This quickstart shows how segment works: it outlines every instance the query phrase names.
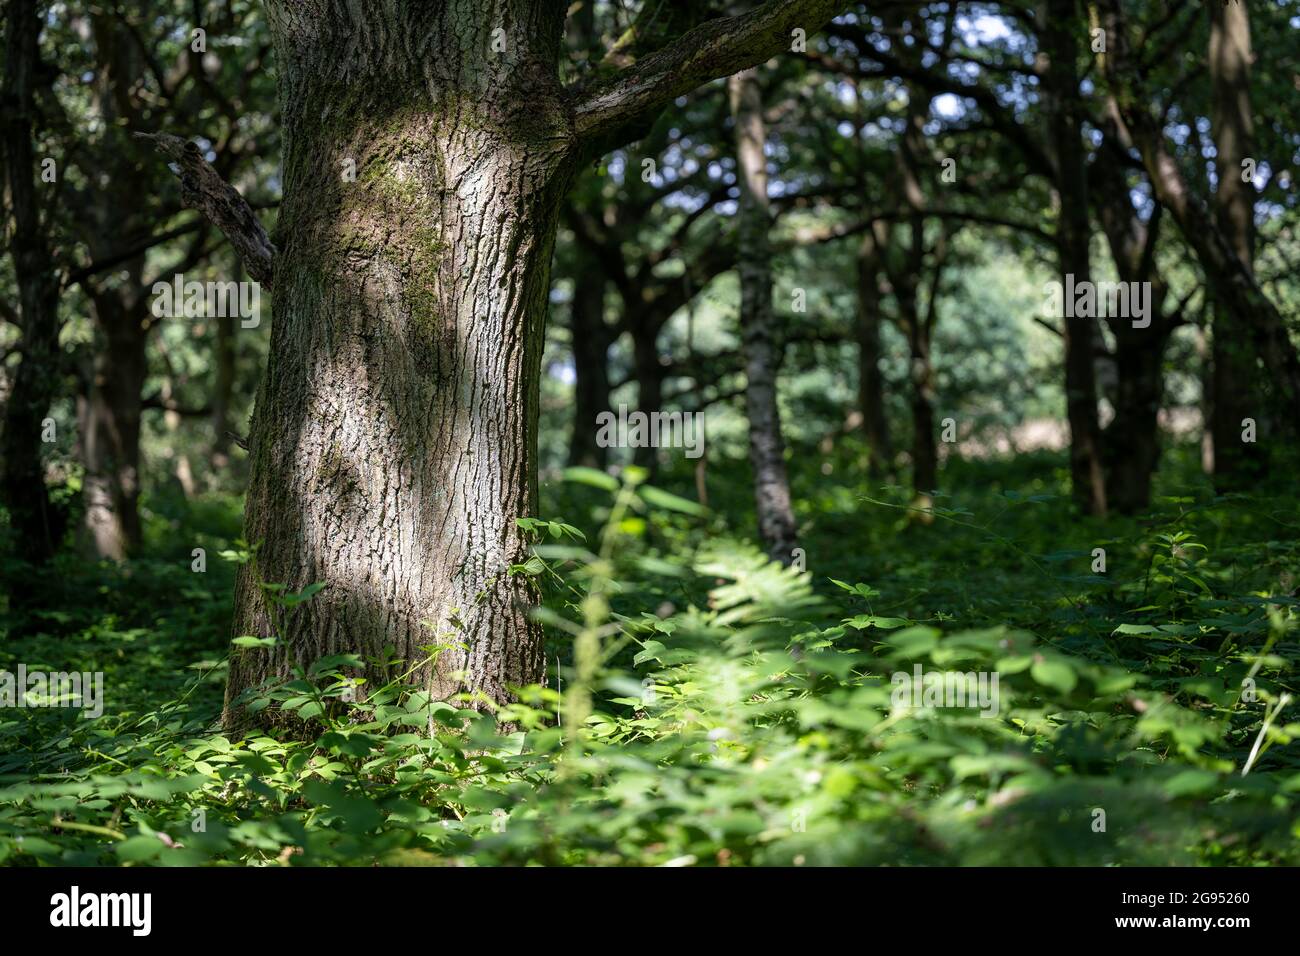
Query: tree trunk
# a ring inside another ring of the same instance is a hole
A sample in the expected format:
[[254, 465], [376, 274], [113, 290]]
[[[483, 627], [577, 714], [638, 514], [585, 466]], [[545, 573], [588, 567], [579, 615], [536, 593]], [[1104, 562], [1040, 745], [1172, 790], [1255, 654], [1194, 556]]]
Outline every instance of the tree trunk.
[[[94, 553], [101, 558], [121, 561], [138, 548], [141, 537], [139, 516], [141, 399], [147, 371], [146, 358], [147, 329], [142, 323], [143, 303], [115, 288], [98, 292], [91, 298], [99, 346], [94, 351], [88, 391], [80, 409], [79, 436], [85, 473], [83, 488], [85, 530]], [[139, 287], [140, 261], [129, 267], [131, 277], [126, 287]]]
[[[648, 414], [662, 409], [663, 395], [663, 385], [666, 375], [666, 369], [658, 350], [658, 336], [661, 326], [655, 318], [625, 301], [624, 305], [633, 346], [633, 371], [638, 387], [637, 407]], [[652, 475], [657, 471], [658, 457], [656, 449], [649, 447], [640, 447], [634, 450], [633, 461], [638, 465], [649, 470]]]
[[[18, 346], [21, 356], [6, 403], [0, 447], [0, 497], [7, 511], [15, 557], [38, 566], [51, 559], [62, 537], [63, 520], [52, 508], [44, 477], [42, 430], [59, 383], [59, 276], [40, 220], [36, 160], [33, 147], [35, 101], [41, 21], [35, 0], [13, 0], [7, 5], [6, 54], [0, 115], [4, 167], [14, 222], [11, 250], [18, 290], [18, 310], [22, 324]], [[14, 594], [19, 597], [24, 588], [20, 583]]]
[[[909, 83], [906, 88], [908, 102], [906, 123], [896, 158], [904, 199], [910, 209], [905, 225], [904, 266], [889, 276], [899, 310], [898, 317], [909, 346], [909, 397], [912, 422], [912, 471], [914, 519], [926, 524], [932, 523], [933, 492], [938, 484], [936, 439], [934, 429], [935, 382], [930, 343], [936, 307], [935, 303], [946, 247], [944, 240], [936, 242], [932, 264], [930, 301], [924, 319], [920, 312], [918, 292], [925, 269], [926, 251], [926, 195], [921, 176], [922, 165], [927, 159], [925, 125], [930, 109], [930, 96]], [[899, 41], [900, 57], [909, 62], [916, 62], [915, 47], [908, 48]], [[902, 29], [903, 19], [897, 11], [885, 20], [896, 29]], [[919, 24], [913, 23], [909, 32], [916, 37]]]
[[[1135, 514], [1150, 506], [1152, 477], [1160, 457], [1158, 417], [1162, 396], [1162, 370], [1166, 333], [1153, 320], [1153, 328], [1136, 331], [1126, 338], [1117, 334], [1119, 345], [1116, 352], [1117, 386], [1114, 404], [1115, 415], [1104, 433], [1106, 456], [1107, 504], [1120, 513]], [[1153, 311], [1158, 315], [1159, 304], [1153, 301]]]
[[741, 292], [740, 320], [743, 356], [746, 372], [746, 405], [751, 465], [754, 473], [756, 508], [760, 537], [770, 557], [790, 564], [797, 541], [777, 399], [777, 371], [780, 359], [775, 340], [777, 325], [772, 299], [771, 253], [769, 239], [771, 216], [767, 192], [766, 141], [761, 92], [756, 67], [737, 74], [729, 79], [730, 104], [735, 125], [737, 157], [737, 180], [740, 191], [737, 262]]
[[[335, 6], [310, 14], [273, 3], [270, 18], [279, 57], [285, 176], [274, 287], [271, 354], [253, 421], [245, 536], [262, 547], [237, 584], [235, 634], [270, 634], [273, 628], [260, 583], [328, 587], [283, 620], [280, 648], [239, 652], [231, 665], [227, 718], [238, 723], [241, 691], [325, 654], [348, 652], [377, 657], [387, 647], [409, 666], [428, 659], [422, 645], [452, 645], [413, 675], [439, 699], [462, 691], [481, 701], [506, 702], [513, 687], [543, 680], [541, 628], [529, 615], [536, 587], [508, 567], [526, 560], [527, 544], [514, 519], [535, 513], [538, 389], [550, 264], [560, 201], [577, 166], [556, 70], [562, 19], [551, 4], [508, 3], [497, 21], [450, 4], [400, 5], [400, 13]], [[339, 175], [346, 159], [356, 161], [355, 183]]]
[[[1071, 275], [1075, 284], [1091, 280], [1089, 245], [1091, 233], [1088, 214], [1086, 166], [1078, 103], [1077, 46], [1078, 20], [1075, 0], [1048, 0], [1043, 11], [1042, 41], [1048, 61], [1044, 82], [1048, 117], [1048, 133], [1056, 175], [1055, 190], [1059, 209], [1056, 238], [1060, 278], [1063, 288], [1068, 287]], [[1094, 362], [1094, 319], [1076, 316], [1069, 308], [1064, 323], [1066, 410], [1071, 433], [1070, 458], [1073, 499], [1085, 514], [1105, 515], [1107, 507], [1101, 455], [1101, 441]]]
[[[840, 0], [772, 0], [747, 15], [713, 20], [633, 65], [562, 88], [557, 74], [566, 6], [558, 0], [485, 0], [475, 3], [266, 1], [277, 56], [283, 142], [283, 197], [275, 242], [267, 236], [247, 203], [207, 165], [196, 147], [174, 137], [150, 137], [185, 177], [185, 196], [226, 233], [252, 275], [272, 285], [275, 316], [269, 357], [252, 424], [245, 536], [258, 550], [237, 579], [234, 633], [279, 637], [273, 648], [241, 649], [232, 657], [226, 704], [227, 726], [246, 722], [245, 691], [327, 654], [358, 653], [372, 677], [392, 673], [374, 658], [406, 661], [410, 676], [440, 699], [461, 692], [485, 707], [511, 698], [513, 688], [545, 676], [540, 627], [529, 613], [538, 595], [529, 578], [509, 572], [528, 552], [516, 519], [535, 510], [538, 391], [550, 266], [561, 200], [582, 163], [623, 142], [676, 96], [785, 50], [793, 27], [829, 20]], [[318, 581], [327, 587], [289, 612], [279, 613], [266, 585], [300, 589]], [[428, 644], [445, 647], [428, 660]]]
[[1159, 206], [1144, 222], [1134, 208], [1128, 178], [1118, 160], [1128, 152], [1115, 123], [1109, 123], [1101, 153], [1090, 168], [1090, 194], [1109, 247], [1120, 282], [1151, 282], [1150, 323], [1146, 328], [1134, 328], [1130, 317], [1114, 316], [1107, 320], [1115, 340], [1113, 385], [1108, 395], [1116, 414], [1102, 434], [1108, 506], [1122, 513], [1131, 514], [1146, 510], [1150, 504], [1152, 477], [1160, 457], [1158, 417], [1163, 391], [1163, 357], [1172, 326], [1163, 309], [1168, 292], [1149, 253], [1155, 248], [1162, 216]]
[[[1250, 93], [1251, 38], [1248, 12], [1245, 3], [1210, 4], [1209, 64], [1212, 89], [1212, 130], [1217, 152], [1218, 183], [1214, 203], [1217, 223], [1242, 264], [1253, 273], [1254, 241], [1254, 186], [1243, 180], [1242, 161], [1252, 155], [1253, 121]], [[1215, 485], [1221, 490], [1248, 488], [1261, 469], [1260, 445], [1241, 442], [1242, 419], [1259, 416], [1257, 362], [1248, 325], [1220, 301], [1213, 312], [1212, 345], [1213, 416], [1211, 430], [1215, 451]]]
[[913, 485], [918, 501], [931, 502], [931, 494], [938, 486], [934, 407], [935, 397], [935, 378], [930, 351], [930, 338], [925, 323], [915, 320], [915, 309], [909, 323], [909, 342], [911, 386], [910, 398], [913, 427]]
[[596, 416], [610, 408], [610, 389], [608, 369], [608, 352], [611, 344], [609, 331], [604, 318], [605, 281], [598, 263], [583, 255], [575, 272], [573, 298], [569, 312], [572, 355], [574, 364], [574, 412], [569, 450], [569, 464], [604, 468], [607, 462], [607, 450], [596, 443]]
[[[237, 371], [236, 318], [232, 313], [215, 317], [215, 334], [213, 359], [215, 370], [211, 408], [211, 425], [213, 432], [211, 464], [214, 471], [221, 471], [229, 465], [230, 440], [229, 436], [231, 407], [235, 389]], [[243, 279], [242, 273], [237, 273], [236, 279]]]
[[[1106, 76], [1119, 105], [1129, 133], [1142, 158], [1156, 198], [1172, 214], [1184, 238], [1204, 271], [1217, 302], [1243, 323], [1262, 358], [1285, 422], [1294, 433], [1300, 428], [1300, 358], [1290, 340], [1285, 321], [1258, 284], [1248, 264], [1244, 262], [1216, 220], [1190, 190], [1165, 141], [1142, 90], [1130, 87], [1136, 75], [1125, 20], [1118, 0], [1099, 0], [1110, 48], [1104, 59]], [[1216, 469], [1221, 466], [1220, 450], [1216, 450]], [[1226, 414], [1216, 409], [1215, 418]], [[1240, 443], [1239, 431], [1234, 440]]]
[[880, 335], [882, 322], [880, 297], [878, 288], [879, 266], [877, 260], [878, 251], [873, 236], [868, 233], [859, 248], [857, 259], [857, 326], [859, 375], [858, 392], [864, 435], [868, 449], [870, 473], [875, 477], [887, 473], [892, 466], [892, 446], [885, 406], [884, 378], [881, 370], [882, 356]]

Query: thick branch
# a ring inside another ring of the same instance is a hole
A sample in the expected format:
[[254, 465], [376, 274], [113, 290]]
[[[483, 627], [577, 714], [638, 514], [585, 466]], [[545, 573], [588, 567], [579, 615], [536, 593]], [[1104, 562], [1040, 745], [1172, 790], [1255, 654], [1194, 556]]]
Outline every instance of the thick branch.
[[177, 165], [184, 205], [198, 210], [225, 234], [251, 276], [265, 287], [271, 287], [276, 249], [248, 202], [214, 170], [194, 143], [173, 135], [136, 133], [138, 138], [151, 142], [159, 152]]
[[575, 130], [582, 139], [611, 147], [618, 144], [618, 135], [664, 107], [667, 103], [709, 81], [761, 63], [780, 52], [792, 48], [792, 31], [799, 27], [811, 34], [847, 5], [843, 0], [773, 0], [746, 14], [712, 20], [684, 34], [674, 42], [591, 87], [576, 89]]

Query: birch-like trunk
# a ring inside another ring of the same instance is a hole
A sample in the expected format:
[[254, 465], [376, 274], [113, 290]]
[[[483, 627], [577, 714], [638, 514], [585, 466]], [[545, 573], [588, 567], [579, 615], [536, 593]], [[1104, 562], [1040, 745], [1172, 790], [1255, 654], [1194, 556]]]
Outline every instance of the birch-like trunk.
[[761, 541], [771, 558], [790, 564], [797, 541], [777, 399], [777, 372], [780, 357], [776, 345], [776, 319], [772, 299], [771, 251], [768, 233], [771, 219], [768, 197], [765, 146], [766, 139], [761, 92], [756, 69], [748, 69], [729, 78], [732, 115], [736, 126], [737, 178], [740, 191], [738, 218], [739, 239], [737, 261], [741, 291], [741, 337], [746, 376], [746, 408], [748, 420], [750, 458], [754, 478], [757, 516]]

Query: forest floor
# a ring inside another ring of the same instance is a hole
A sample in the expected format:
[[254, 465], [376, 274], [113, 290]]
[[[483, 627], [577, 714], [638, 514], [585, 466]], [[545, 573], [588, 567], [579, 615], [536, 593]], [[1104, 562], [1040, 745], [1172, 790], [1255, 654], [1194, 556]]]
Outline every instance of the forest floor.
[[[694, 477], [668, 469], [651, 486], [580, 472], [544, 488], [537, 560], [517, 572], [536, 575], [546, 597], [549, 679], [500, 716], [509, 726], [397, 684], [356, 693], [349, 659], [333, 659], [262, 699], [311, 720], [310, 740], [225, 736], [218, 727], [234, 574], [240, 503], [236, 498], [148, 500], [148, 556], [117, 567], [64, 557], [49, 577], [31, 581], [50, 609], [12, 626], [0, 649], [0, 669], [103, 672], [105, 712], [92, 720], [69, 708], [11, 708], [0, 714], [0, 859], [10, 863], [489, 864], [1247, 864], [1300, 862], [1300, 746], [1294, 678], [1300, 521], [1289, 476], [1278, 473], [1247, 495], [1215, 496], [1188, 445], [1167, 453], [1152, 509], [1136, 518], [1080, 519], [1068, 504], [1064, 457], [1044, 452], [1010, 460], [948, 461], [932, 516], [910, 512], [907, 490], [866, 479], [859, 448], [840, 442], [831, 461], [794, 456], [791, 470], [804, 550], [791, 570], [766, 563], [748, 542], [753, 515], [744, 466], [710, 466], [708, 512], [658, 487], [694, 497]], [[191, 571], [193, 548], [206, 549], [206, 572]]]

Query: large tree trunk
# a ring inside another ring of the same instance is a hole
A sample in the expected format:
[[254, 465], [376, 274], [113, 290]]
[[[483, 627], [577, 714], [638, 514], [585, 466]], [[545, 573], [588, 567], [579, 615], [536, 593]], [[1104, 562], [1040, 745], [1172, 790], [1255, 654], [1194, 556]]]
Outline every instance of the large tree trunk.
[[[474, 4], [360, 0], [346, 4], [266, 0], [279, 66], [284, 188], [276, 243], [267, 236], [248, 204], [204, 161], [198, 148], [172, 136], [149, 137], [180, 171], [187, 199], [223, 230], [255, 279], [273, 284], [274, 321], [270, 354], [253, 419], [245, 535], [258, 548], [236, 585], [235, 634], [279, 636], [276, 646], [237, 651], [231, 662], [225, 720], [233, 727], [246, 721], [245, 691], [327, 654], [342, 652], [407, 661], [413, 677], [440, 698], [459, 692], [487, 705], [511, 698], [513, 686], [539, 682], [544, 671], [540, 628], [530, 614], [537, 588], [509, 568], [526, 556], [526, 543], [515, 520], [535, 508], [537, 405], [550, 263], [560, 203], [580, 164], [624, 141], [671, 100], [710, 80], [764, 60], [787, 47], [792, 27], [825, 23], [840, 0], [773, 0], [748, 14], [709, 22], [635, 64], [563, 89], [557, 73], [565, 7], [559, 0], [485, 0]], [[327, 588], [287, 613], [268, 597], [268, 585], [299, 589], [317, 581]], [[370, 662], [371, 676], [386, 676], [392, 669]], [[351, 161], [358, 174], [354, 181], [340, 174]], [[428, 662], [427, 645], [445, 647]]]
[[[40, 218], [36, 160], [33, 143], [39, 36], [42, 22], [34, 0], [12, 0], [7, 4], [6, 53], [0, 121], [3, 131], [3, 172], [7, 183], [14, 224], [11, 249], [18, 289], [18, 311], [22, 324], [18, 346], [21, 356], [6, 402], [0, 448], [0, 497], [7, 511], [15, 556], [32, 564], [43, 564], [52, 557], [62, 536], [62, 517], [54, 513], [45, 483], [41, 432], [59, 383], [59, 277]], [[18, 598], [25, 589], [21, 584], [13, 592]]]
[[881, 328], [882, 324], [881, 301], [878, 285], [879, 272], [878, 253], [874, 237], [868, 232], [859, 248], [857, 256], [857, 333], [859, 377], [858, 388], [859, 406], [863, 421], [863, 433], [868, 449], [870, 473], [875, 476], [887, 473], [892, 466], [892, 446], [885, 406], [884, 378], [882, 372]]
[[1162, 395], [1162, 366], [1167, 333], [1153, 322], [1153, 328], [1126, 337], [1117, 333], [1118, 347], [1116, 352], [1117, 386], [1114, 404], [1115, 415], [1104, 433], [1104, 445], [1106, 456], [1107, 504], [1118, 512], [1132, 515], [1150, 506], [1152, 477], [1160, 457], [1158, 416]]
[[[1212, 89], [1212, 129], [1217, 152], [1218, 183], [1214, 206], [1218, 225], [1244, 267], [1253, 273], [1254, 239], [1254, 185], [1243, 180], [1241, 162], [1252, 154], [1253, 122], [1250, 93], [1251, 38], [1248, 12], [1245, 3], [1223, 4], [1208, 4], [1211, 22], [1209, 60]], [[1260, 445], [1241, 442], [1242, 419], [1259, 416], [1257, 363], [1248, 324], [1219, 301], [1213, 313], [1212, 346], [1212, 387], [1213, 391], [1211, 432], [1215, 451], [1215, 484], [1222, 490], [1247, 487], [1260, 470]]]
[[[141, 532], [139, 517], [141, 399], [147, 371], [146, 358], [147, 329], [142, 322], [143, 303], [115, 288], [94, 294], [92, 301], [98, 341], [93, 358], [87, 393], [79, 409], [79, 434], [81, 457], [85, 470], [83, 489], [85, 530], [96, 556], [120, 561], [138, 548]], [[138, 259], [130, 268], [129, 288], [139, 287], [140, 265]]]
[[[526, 542], [514, 519], [535, 512], [537, 403], [549, 269], [560, 201], [576, 166], [555, 67], [562, 21], [551, 4], [509, 3], [498, 21], [451, 4], [402, 5], [401, 14], [337, 6], [311, 14], [273, 3], [271, 19], [279, 59], [284, 148], [284, 198], [280, 216], [271, 355], [253, 419], [245, 536], [262, 547], [237, 584], [235, 634], [269, 634], [273, 628], [260, 582], [283, 584], [294, 590], [322, 581], [327, 588], [283, 620], [281, 648], [241, 652], [231, 663], [227, 716], [237, 722], [239, 694], [265, 678], [289, 676], [292, 666], [333, 652], [380, 656], [386, 646], [410, 664], [425, 660], [424, 644], [451, 645], [415, 676], [439, 699], [460, 692], [505, 702], [512, 686], [540, 682], [544, 672], [540, 626], [529, 617], [535, 588], [508, 568], [526, 558]], [[348, 157], [356, 162], [356, 182], [343, 181], [339, 172]], [[504, 30], [505, 52], [491, 50], [495, 28]]]
[[[1091, 232], [1088, 214], [1086, 166], [1078, 100], [1077, 49], [1078, 18], [1075, 0], [1050, 0], [1044, 5], [1041, 37], [1048, 62], [1044, 81], [1048, 118], [1048, 133], [1055, 170], [1055, 191], [1059, 210], [1055, 234], [1061, 283], [1068, 288], [1070, 275], [1075, 283], [1091, 281], [1089, 246]], [[1083, 513], [1104, 515], [1107, 510], [1094, 361], [1095, 319], [1076, 316], [1073, 309], [1067, 309], [1064, 327], [1066, 410], [1071, 433], [1070, 464], [1074, 500]]]
[[784, 456], [784, 444], [777, 401], [777, 372], [780, 358], [776, 343], [777, 323], [772, 300], [771, 252], [769, 238], [771, 215], [767, 192], [766, 133], [762, 111], [762, 97], [756, 69], [749, 69], [730, 77], [729, 90], [736, 137], [738, 186], [740, 190], [737, 263], [741, 292], [740, 320], [743, 357], [746, 371], [745, 392], [751, 466], [753, 470], [756, 506], [760, 537], [770, 557], [789, 564], [798, 541]]

